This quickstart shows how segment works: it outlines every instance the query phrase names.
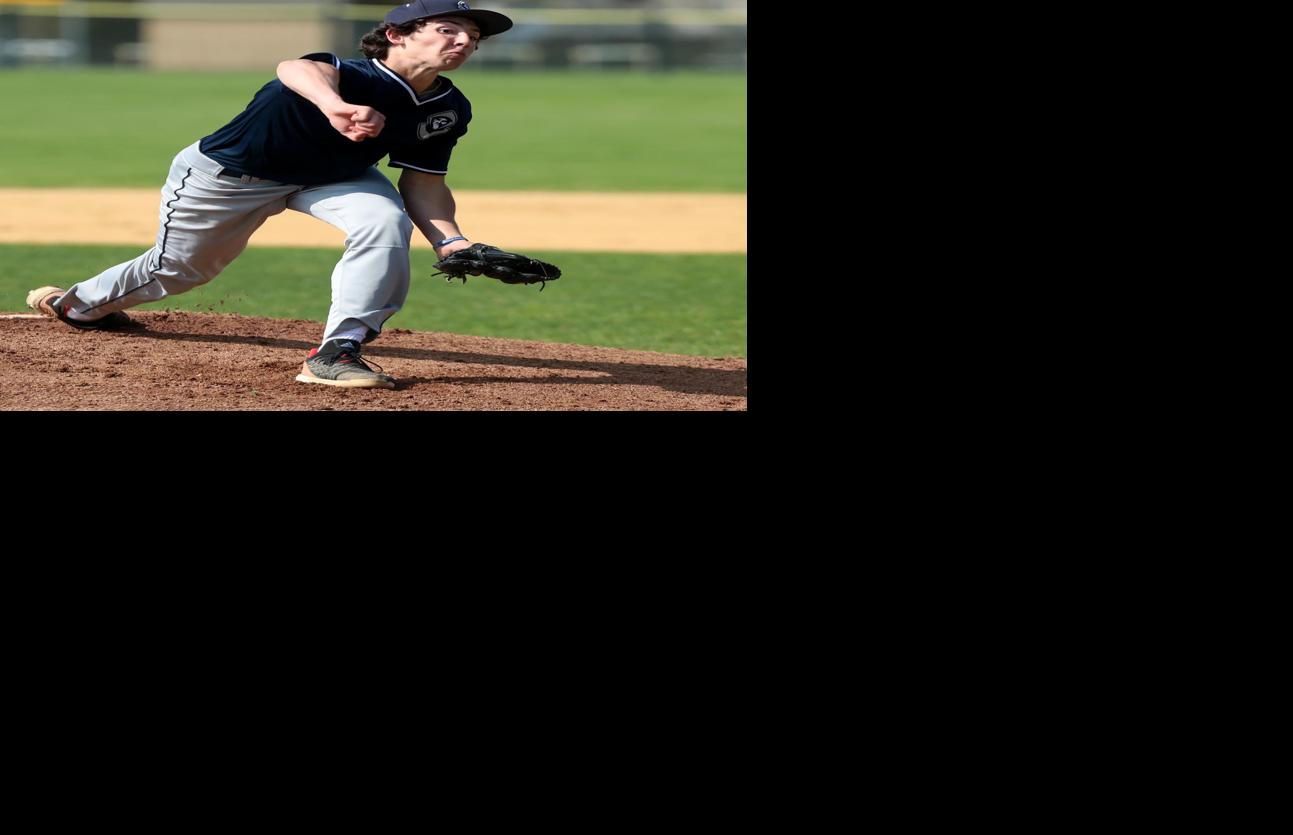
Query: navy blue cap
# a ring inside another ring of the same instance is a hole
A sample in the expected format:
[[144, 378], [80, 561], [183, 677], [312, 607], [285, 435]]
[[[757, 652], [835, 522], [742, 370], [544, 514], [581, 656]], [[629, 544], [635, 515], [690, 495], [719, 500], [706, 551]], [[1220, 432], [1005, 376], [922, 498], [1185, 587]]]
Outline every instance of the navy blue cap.
[[386, 14], [383, 23], [393, 25], [398, 25], [425, 18], [453, 16], [470, 19], [479, 26], [482, 37], [487, 37], [505, 32], [514, 25], [511, 19], [497, 12], [471, 9], [467, 2], [460, 0], [416, 0], [396, 7]]

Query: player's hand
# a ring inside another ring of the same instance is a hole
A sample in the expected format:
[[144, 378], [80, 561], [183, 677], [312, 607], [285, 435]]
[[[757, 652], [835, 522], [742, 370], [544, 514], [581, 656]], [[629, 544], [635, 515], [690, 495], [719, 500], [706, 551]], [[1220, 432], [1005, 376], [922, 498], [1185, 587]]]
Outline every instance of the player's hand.
[[385, 124], [385, 115], [370, 107], [343, 103], [324, 111], [334, 129], [350, 140], [357, 142], [379, 135]]
[[462, 240], [449, 243], [438, 249], [433, 247], [433, 249], [441, 260], [454, 252], [469, 248], [473, 243], [469, 240]]
[[364, 106], [357, 106], [351, 116], [352, 130], [369, 137], [375, 137], [379, 135], [384, 127], [386, 121], [384, 114], [370, 107]]

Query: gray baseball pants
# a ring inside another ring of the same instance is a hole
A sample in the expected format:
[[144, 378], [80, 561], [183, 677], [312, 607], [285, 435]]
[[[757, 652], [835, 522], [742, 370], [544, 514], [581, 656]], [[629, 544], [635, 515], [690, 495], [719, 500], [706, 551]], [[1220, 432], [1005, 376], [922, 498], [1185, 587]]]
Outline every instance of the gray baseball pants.
[[403, 307], [410, 282], [409, 248], [413, 227], [397, 189], [374, 167], [353, 180], [306, 187], [223, 173], [222, 165], [200, 153], [196, 142], [176, 155], [162, 193], [156, 246], [143, 254], [68, 289], [62, 304], [91, 318], [183, 293], [212, 280], [245, 249], [252, 234], [270, 217], [289, 209], [312, 215], [346, 232], [345, 253], [332, 272], [331, 306], [322, 341], [335, 333], [367, 326], [369, 341], [381, 331], [384, 322]]

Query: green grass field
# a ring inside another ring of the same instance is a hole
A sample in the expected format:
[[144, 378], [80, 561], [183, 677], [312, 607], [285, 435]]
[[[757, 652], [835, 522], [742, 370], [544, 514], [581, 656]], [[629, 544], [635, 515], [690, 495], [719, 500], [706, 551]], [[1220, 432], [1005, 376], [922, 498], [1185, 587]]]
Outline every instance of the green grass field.
[[[543, 288], [505, 285], [487, 278], [469, 277], [466, 284], [433, 277], [434, 254], [415, 250], [412, 257], [414, 279], [406, 305], [387, 327], [634, 349], [703, 356], [746, 357], [746, 292], [744, 255], [653, 255], [545, 252], [531, 253], [563, 266], [563, 278]], [[190, 292], [136, 308], [140, 310], [173, 309], [325, 321], [329, 304], [330, 276], [340, 250], [250, 248], [213, 281]], [[26, 291], [45, 284], [68, 286], [139, 254], [142, 247], [0, 245], [0, 310], [23, 312]]]
[[[468, 133], [455, 149], [448, 182], [463, 189], [742, 192], [746, 190], [745, 77], [741, 73], [501, 73], [464, 70], [452, 76], [472, 102], [474, 117]], [[0, 186], [160, 187], [174, 153], [233, 119], [273, 73], [272, 68], [263, 73], [144, 72], [128, 70], [0, 70], [0, 97], [9, 115], [0, 122]]]
[[[746, 187], [746, 80], [742, 74], [680, 73], [475, 73], [469, 68], [452, 76], [474, 103], [471, 130], [456, 148], [448, 181], [454, 188], [512, 190], [744, 192]], [[746, 356], [746, 259], [742, 254], [720, 256], [534, 252], [564, 268], [564, 277], [543, 291], [474, 278], [465, 286], [431, 278], [432, 253], [414, 251], [414, 283], [406, 308], [389, 324], [393, 327], [713, 356]], [[127, 70], [0, 70], [0, 96], [10, 115], [0, 122], [0, 187], [161, 187], [174, 153], [235, 117], [274, 70], [259, 73], [144, 72]], [[209, 285], [143, 309], [163, 307], [324, 321], [327, 312], [330, 273], [340, 250], [259, 249], [253, 246]], [[140, 253], [142, 247], [0, 245], [0, 311], [21, 312], [27, 290], [42, 284], [75, 283]]]

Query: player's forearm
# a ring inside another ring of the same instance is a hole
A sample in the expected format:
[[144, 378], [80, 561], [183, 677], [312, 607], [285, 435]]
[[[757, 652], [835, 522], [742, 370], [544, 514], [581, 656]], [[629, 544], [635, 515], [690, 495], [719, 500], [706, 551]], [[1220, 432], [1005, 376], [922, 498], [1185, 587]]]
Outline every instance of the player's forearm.
[[456, 202], [449, 187], [443, 184], [422, 184], [414, 188], [409, 187], [405, 181], [401, 180], [400, 189], [409, 217], [431, 244], [447, 238], [463, 235], [456, 221]]
[[344, 103], [339, 91], [340, 73], [335, 67], [313, 60], [298, 59], [281, 62], [277, 69], [277, 76], [284, 85], [317, 106], [326, 113]]
[[351, 141], [359, 142], [379, 135], [385, 126], [385, 115], [369, 106], [350, 104], [340, 97], [340, 70], [330, 65], [306, 59], [298, 59], [279, 63], [276, 73], [283, 84], [316, 106], [328, 119], [333, 128]]

